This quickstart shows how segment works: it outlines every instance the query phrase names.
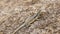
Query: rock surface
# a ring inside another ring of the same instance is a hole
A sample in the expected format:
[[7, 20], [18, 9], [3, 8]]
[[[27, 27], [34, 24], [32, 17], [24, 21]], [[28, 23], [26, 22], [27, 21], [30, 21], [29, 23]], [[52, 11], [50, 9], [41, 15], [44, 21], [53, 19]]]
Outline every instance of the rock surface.
[[[35, 14], [40, 10], [43, 12], [44, 12], [46, 13], [42, 15], [32, 23], [31, 24], [30, 26], [26, 28], [26, 26], [22, 28], [14, 34], [60, 34], [60, 0], [0, 0], [0, 30], [1, 34], [13, 34], [11, 33], [14, 32], [18, 27], [22, 25], [25, 20], [31, 16], [33, 16]], [[27, 21], [28, 21], [28, 20], [27, 19]], [[4, 33], [2, 33], [2, 32], [3, 32]]]

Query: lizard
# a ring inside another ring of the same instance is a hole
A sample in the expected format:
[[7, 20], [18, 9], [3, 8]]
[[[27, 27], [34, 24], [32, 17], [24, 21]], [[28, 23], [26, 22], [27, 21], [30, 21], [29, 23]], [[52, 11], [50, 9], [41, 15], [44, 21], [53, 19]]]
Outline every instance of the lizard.
[[11, 33], [14, 34], [20, 29], [26, 26], [27, 25], [28, 26], [32, 23], [40, 16], [41, 12], [40, 9], [37, 13], [30, 17], [26, 19], [26, 21], [20, 26], [15, 30], [13, 30], [15, 31]]

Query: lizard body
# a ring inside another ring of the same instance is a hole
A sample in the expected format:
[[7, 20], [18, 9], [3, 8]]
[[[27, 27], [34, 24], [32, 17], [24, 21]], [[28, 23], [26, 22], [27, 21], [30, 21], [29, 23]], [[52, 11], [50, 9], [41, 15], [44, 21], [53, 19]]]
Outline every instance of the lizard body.
[[25, 22], [26, 23], [24, 23], [15, 30], [12, 34], [14, 34], [20, 29], [27, 25], [31, 25], [29, 24], [33, 22], [40, 16], [40, 11], [37, 12], [39, 13], [37, 13], [31, 17], [27, 18]]

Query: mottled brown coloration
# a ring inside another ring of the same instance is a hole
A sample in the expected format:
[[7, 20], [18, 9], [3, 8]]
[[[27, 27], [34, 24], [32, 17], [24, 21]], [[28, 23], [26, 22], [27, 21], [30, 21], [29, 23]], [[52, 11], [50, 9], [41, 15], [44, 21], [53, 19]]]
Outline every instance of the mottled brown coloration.
[[3, 34], [3, 32], [0, 32], [0, 34]]

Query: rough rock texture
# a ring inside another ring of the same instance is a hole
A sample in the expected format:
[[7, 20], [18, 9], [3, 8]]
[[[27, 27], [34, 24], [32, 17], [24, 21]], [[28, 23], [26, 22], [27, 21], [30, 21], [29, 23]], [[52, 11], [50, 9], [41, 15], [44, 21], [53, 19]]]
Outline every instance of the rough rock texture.
[[[20, 25], [21, 27], [21, 23], [22, 25], [24, 21], [28, 18], [31, 16], [32, 16], [38, 12], [38, 10], [42, 10], [40, 11], [44, 12], [46, 13], [42, 15], [32, 23], [31, 24], [29, 27], [26, 27], [26, 26], [22, 28], [14, 34], [60, 34], [60, 0], [0, 0], [0, 34], [12, 34], [12, 32], [14, 32]], [[30, 19], [26, 20], [28, 21]], [[29, 25], [29, 24], [28, 23], [28, 25]]]

